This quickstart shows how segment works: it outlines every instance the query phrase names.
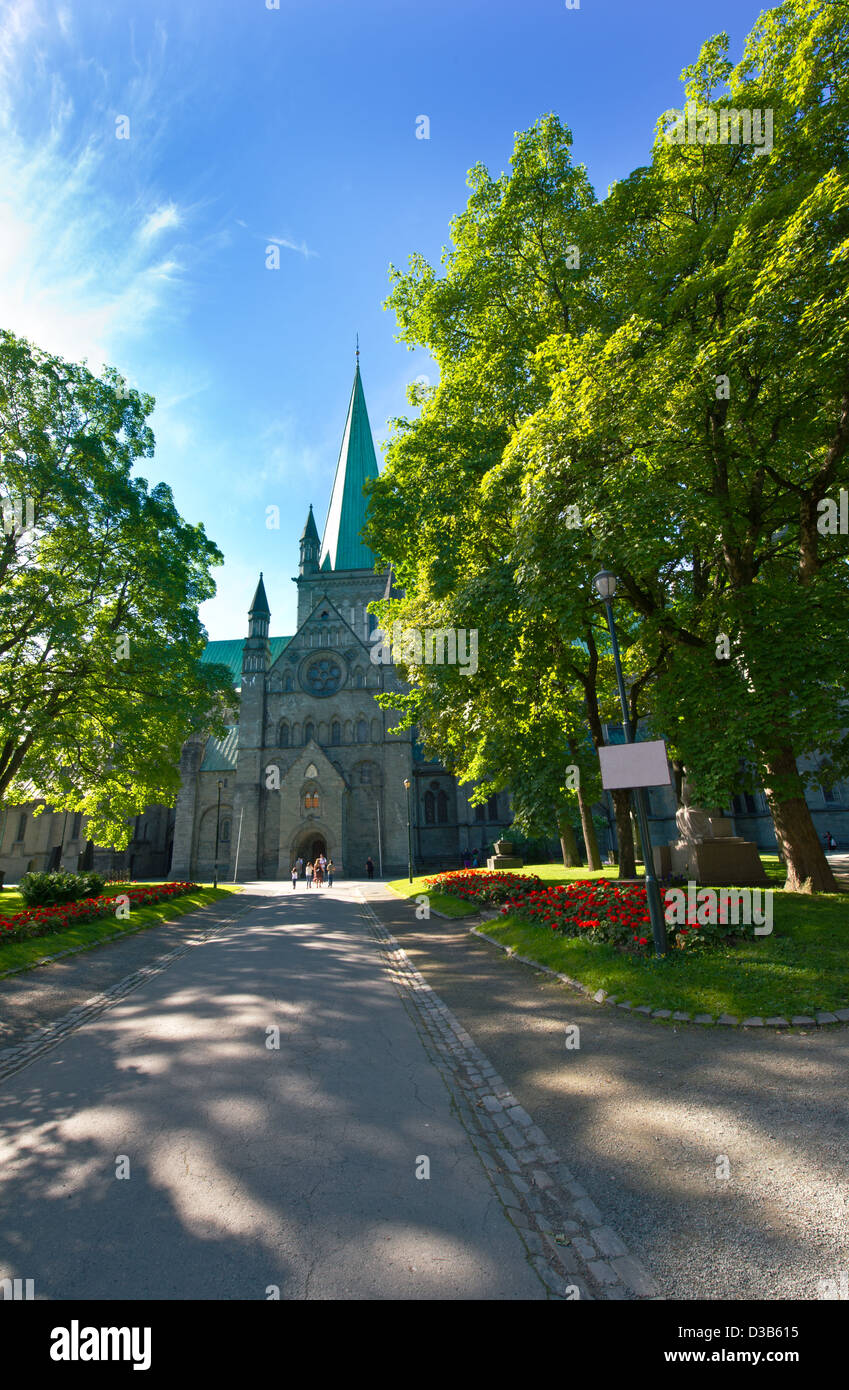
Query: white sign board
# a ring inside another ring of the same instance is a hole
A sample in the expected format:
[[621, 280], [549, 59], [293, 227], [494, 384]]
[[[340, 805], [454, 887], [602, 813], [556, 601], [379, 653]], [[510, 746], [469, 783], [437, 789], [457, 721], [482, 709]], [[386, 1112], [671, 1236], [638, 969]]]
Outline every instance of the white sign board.
[[599, 749], [603, 789], [608, 790], [661, 786], [671, 784], [671, 777], [665, 742], [661, 739], [630, 744], [605, 746]]

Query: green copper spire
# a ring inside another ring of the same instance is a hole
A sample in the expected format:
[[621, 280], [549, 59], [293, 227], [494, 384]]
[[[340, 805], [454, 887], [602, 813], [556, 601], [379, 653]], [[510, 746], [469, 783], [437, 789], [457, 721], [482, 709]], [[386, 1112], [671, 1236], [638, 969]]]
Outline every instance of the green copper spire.
[[362, 492], [366, 479], [378, 477], [378, 469], [357, 359], [354, 382], [347, 417], [321, 548], [319, 567], [323, 570], [358, 569], [373, 569], [376, 561], [372, 553], [359, 537], [366, 521], [367, 501]]
[[258, 615], [269, 617], [270, 611], [265, 591], [262, 572], [260, 572], [259, 582], [249, 612], [249, 616]]

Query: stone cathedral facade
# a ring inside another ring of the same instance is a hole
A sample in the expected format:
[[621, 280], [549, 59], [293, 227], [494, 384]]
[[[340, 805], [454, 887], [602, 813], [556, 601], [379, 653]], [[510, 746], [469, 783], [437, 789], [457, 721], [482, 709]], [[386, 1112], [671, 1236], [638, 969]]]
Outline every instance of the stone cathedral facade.
[[184, 744], [181, 760], [182, 787], [176, 806], [171, 877], [209, 879], [213, 872], [217, 826], [220, 877], [287, 879], [298, 856], [310, 861], [323, 850], [344, 876], [364, 876], [368, 856], [386, 875], [405, 871], [408, 852], [406, 779], [410, 781], [410, 817], [415, 868], [456, 865], [466, 849], [486, 850], [510, 822], [509, 797], [501, 793], [483, 807], [470, 807], [465, 791], [436, 763], [426, 762], [411, 733], [390, 734], [398, 715], [377, 705], [375, 695], [399, 689], [392, 665], [374, 665], [370, 657], [375, 619], [366, 606], [386, 593], [387, 577], [375, 571], [373, 556], [360, 537], [367, 516], [363, 485], [378, 470], [358, 364], [323, 535], [319, 535], [311, 507], [299, 544], [297, 632], [287, 637], [272, 637], [269, 597], [279, 582], [260, 578], [248, 615], [247, 636], [208, 644], [204, 659], [228, 665], [240, 697], [238, 718], [223, 739], [197, 737]]

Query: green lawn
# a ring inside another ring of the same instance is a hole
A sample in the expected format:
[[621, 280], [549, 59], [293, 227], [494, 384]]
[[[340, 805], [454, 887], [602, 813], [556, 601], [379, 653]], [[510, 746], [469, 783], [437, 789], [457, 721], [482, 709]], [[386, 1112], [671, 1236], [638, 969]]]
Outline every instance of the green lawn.
[[[602, 988], [621, 1002], [717, 1016], [725, 1012], [738, 1017], [804, 1014], [849, 1007], [849, 895], [792, 895], [779, 891], [774, 896], [774, 933], [700, 956], [675, 952], [662, 961], [619, 953], [613, 946], [564, 937], [512, 917], [487, 922], [483, 930], [501, 943], [596, 990]], [[617, 876], [615, 867], [594, 875], [549, 864], [528, 866], [515, 872], [535, 873], [549, 882], [565, 883], [584, 878]], [[471, 905], [433, 894], [432, 906], [442, 912], [445, 900], [453, 905], [452, 917], [470, 916], [477, 910]], [[761, 856], [773, 887], [780, 889], [785, 877], [776, 855]], [[412, 883], [402, 879], [388, 885], [403, 895], [427, 892], [422, 877]]]
[[[23, 941], [12, 941], [0, 943], [0, 975], [7, 971], [25, 968], [65, 951], [89, 949], [108, 939], [150, 928], [175, 919], [241, 890], [239, 885], [227, 885], [214, 888], [210, 885], [202, 885], [196, 890], [167, 901], [132, 910], [124, 921], [108, 917], [77, 925], [64, 930]], [[24, 908], [20, 893], [5, 888], [0, 896], [0, 915], [9, 916]], [[115, 892], [120, 892], [121, 885], [116, 885]]]

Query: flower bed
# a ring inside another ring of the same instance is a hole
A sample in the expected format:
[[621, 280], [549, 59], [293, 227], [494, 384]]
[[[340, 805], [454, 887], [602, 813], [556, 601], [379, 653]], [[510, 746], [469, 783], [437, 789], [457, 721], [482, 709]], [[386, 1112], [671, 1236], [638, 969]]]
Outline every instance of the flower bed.
[[503, 903], [516, 894], [529, 892], [542, 887], [542, 881], [537, 875], [524, 875], [491, 871], [460, 870], [440, 874], [425, 880], [429, 889], [475, 903]]
[[32, 908], [13, 914], [6, 918], [0, 917], [0, 943], [24, 940], [64, 930], [73, 925], [116, 914], [119, 901], [129, 900], [130, 909], [149, 905], [168, 900], [197, 889], [200, 885], [190, 882], [176, 882], [157, 885], [127, 885], [118, 892], [107, 893], [75, 902]]
[[[645, 888], [640, 884], [620, 884], [615, 881], [600, 879], [517, 891], [505, 899], [501, 912], [564, 935], [596, 942], [610, 942], [620, 949], [644, 955], [652, 949], [652, 936]], [[700, 951], [721, 945], [733, 937], [753, 937], [753, 926], [740, 924], [732, 927], [726, 922], [699, 923], [693, 915], [683, 925], [667, 923], [667, 939], [671, 949]]]

